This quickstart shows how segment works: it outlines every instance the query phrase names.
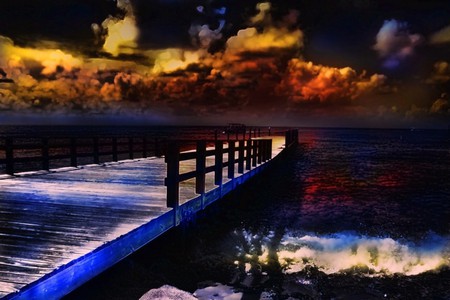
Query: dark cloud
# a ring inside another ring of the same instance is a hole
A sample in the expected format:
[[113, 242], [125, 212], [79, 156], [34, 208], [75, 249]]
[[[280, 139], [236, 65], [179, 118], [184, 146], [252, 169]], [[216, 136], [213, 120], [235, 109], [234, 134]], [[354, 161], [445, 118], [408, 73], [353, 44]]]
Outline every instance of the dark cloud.
[[[273, 114], [294, 120], [300, 116], [305, 119], [359, 116], [353, 120], [368, 118], [415, 119], [445, 114], [445, 100], [438, 101], [439, 94], [447, 91], [449, 45], [425, 43], [418, 47], [419, 34], [425, 40], [448, 25], [450, 10], [441, 9], [449, 2], [435, 1], [410, 1], [343, 0], [332, 2], [316, 1], [276, 0], [257, 5], [259, 1], [157, 1], [153, 0], [109, 1], [29, 1], [19, 0], [0, 4], [0, 66], [7, 75], [0, 74], [0, 109], [18, 111], [93, 114], [150, 114], [160, 113], [184, 120], [191, 118], [216, 121], [239, 113], [243, 119], [269, 120]], [[385, 76], [373, 43], [384, 60], [402, 62]], [[392, 29], [377, 41], [376, 36], [385, 20], [385, 28]]]

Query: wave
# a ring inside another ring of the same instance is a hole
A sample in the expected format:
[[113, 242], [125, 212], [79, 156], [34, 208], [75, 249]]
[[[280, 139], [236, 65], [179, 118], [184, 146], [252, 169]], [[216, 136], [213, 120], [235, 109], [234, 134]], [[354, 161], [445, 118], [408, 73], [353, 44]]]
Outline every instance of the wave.
[[279, 239], [275, 238], [274, 231], [264, 235], [255, 234], [243, 229], [242, 233], [235, 232], [240, 238], [240, 244], [236, 245], [237, 255], [236, 265], [241, 265], [247, 272], [273, 264], [275, 260], [286, 274], [299, 272], [309, 267], [314, 267], [327, 274], [351, 271], [368, 276], [377, 276], [397, 274], [401, 274], [409, 276], [450, 266], [450, 238], [434, 234], [430, 234], [418, 243], [411, 242], [404, 240], [398, 240], [388, 237], [374, 237], [345, 232], [326, 235], [305, 234], [301, 235], [290, 233], [282, 235]]
[[392, 274], [415, 275], [432, 270], [436, 270], [445, 266], [450, 266], [450, 239], [432, 234], [420, 244], [398, 241], [391, 238], [368, 237], [349, 233], [338, 233], [328, 236], [305, 235], [300, 237], [289, 235], [284, 235], [277, 253], [279, 262], [285, 269], [286, 273], [293, 273], [298, 272], [309, 266], [314, 266], [327, 274], [336, 273], [351, 269], [365, 270], [367, 275], [388, 275]]

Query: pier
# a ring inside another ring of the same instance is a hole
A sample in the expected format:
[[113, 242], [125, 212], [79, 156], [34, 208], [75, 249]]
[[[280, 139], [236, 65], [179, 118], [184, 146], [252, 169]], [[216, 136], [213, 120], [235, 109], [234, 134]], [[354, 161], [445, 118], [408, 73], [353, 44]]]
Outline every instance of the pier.
[[[194, 218], [195, 214], [240, 186], [269, 167], [275, 160], [281, 160], [285, 152], [298, 143], [298, 130], [288, 130], [281, 136], [260, 134], [246, 137], [222, 140], [168, 141], [149, 140], [145, 137], [138, 138], [96, 137], [87, 139], [67, 138], [40, 138], [36, 141], [19, 143], [13, 138], [5, 138], [0, 144], [0, 165], [4, 166], [0, 179], [0, 299], [59, 299], [167, 231], [185, 221]], [[20, 171], [20, 164], [35, 165], [37, 171]], [[66, 167], [51, 168], [54, 160], [67, 163]]]

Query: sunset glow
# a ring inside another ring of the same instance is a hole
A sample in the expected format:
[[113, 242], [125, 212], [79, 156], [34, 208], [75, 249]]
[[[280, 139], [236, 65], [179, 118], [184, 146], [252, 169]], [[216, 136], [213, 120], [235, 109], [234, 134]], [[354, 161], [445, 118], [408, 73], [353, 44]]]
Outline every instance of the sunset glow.
[[[88, 24], [92, 41], [90, 46], [77, 47], [64, 40], [48, 40], [24, 42], [0, 31], [0, 67], [7, 75], [5, 83], [0, 83], [0, 105], [5, 112], [38, 115], [44, 111], [64, 115], [90, 115], [131, 114], [143, 117], [157, 113], [177, 121], [179, 111], [189, 106], [186, 114], [195, 119], [213, 120], [224, 111], [238, 119], [246, 117], [240, 113], [244, 108], [266, 118], [274, 114], [285, 116], [287, 122], [307, 122], [313, 116], [320, 116], [325, 124], [339, 120], [349, 124], [363, 120], [374, 123], [407, 124], [414, 123], [444, 125], [449, 113], [448, 86], [450, 75], [448, 65], [449, 57], [435, 54], [425, 69], [409, 80], [397, 69], [412, 68], [413, 60], [419, 59], [420, 47], [425, 47], [426, 35], [409, 29], [410, 25], [407, 21], [388, 18], [372, 36], [372, 43], [364, 46], [372, 56], [363, 58], [364, 63], [350, 64], [333, 57], [334, 63], [328, 63], [329, 57], [311, 59], [311, 47], [317, 47], [309, 26], [304, 28], [304, 12], [295, 7], [287, 7], [283, 12], [279, 4], [266, 2], [247, 7], [253, 10], [239, 23], [230, 23], [229, 16], [233, 11], [226, 7], [209, 10], [204, 6], [185, 13], [192, 18], [191, 25], [183, 33], [192, 43], [173, 43], [170, 47], [158, 46], [158, 40], [148, 40], [149, 29], [144, 18], [145, 10], [132, 1], [121, 0], [116, 3], [116, 9], [102, 20]], [[431, 35], [429, 47], [447, 47], [446, 27], [442, 27]], [[197, 20], [195, 14], [213, 19], [212, 23]], [[411, 87], [418, 91], [411, 93]]]

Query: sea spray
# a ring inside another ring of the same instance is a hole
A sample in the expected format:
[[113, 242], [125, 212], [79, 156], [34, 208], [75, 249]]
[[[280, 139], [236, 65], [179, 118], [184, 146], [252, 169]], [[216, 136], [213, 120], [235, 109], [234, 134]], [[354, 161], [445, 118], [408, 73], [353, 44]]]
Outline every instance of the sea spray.
[[307, 266], [313, 266], [317, 267], [326, 274], [336, 273], [353, 268], [368, 269], [370, 275], [388, 275], [392, 274], [415, 275], [428, 271], [435, 270], [444, 266], [450, 266], [450, 243], [448, 239], [440, 238], [434, 238], [432, 243], [425, 241], [419, 244], [397, 241], [391, 238], [385, 238], [362, 236], [346, 233], [338, 233], [333, 235], [326, 236], [306, 235], [299, 237], [287, 235], [283, 238], [278, 254], [280, 265], [285, 268], [286, 273], [292, 273], [300, 271]]
[[[430, 235], [421, 241], [416, 243], [384, 237], [373, 237], [344, 232], [321, 236], [313, 234], [297, 235], [290, 233], [285, 234], [275, 250], [277, 259], [280, 267], [287, 274], [299, 272], [308, 267], [315, 267], [327, 274], [337, 273], [352, 270], [361, 273], [361, 275], [376, 276], [399, 274], [410, 276], [438, 269], [445, 266], [450, 266], [450, 239], [436, 235]], [[242, 235], [246, 243], [236, 246], [238, 259], [235, 263], [242, 263], [245, 267], [245, 272], [249, 273], [256, 266], [264, 268], [275, 258], [271, 254], [271, 233], [266, 237], [252, 234], [243, 229]]]

